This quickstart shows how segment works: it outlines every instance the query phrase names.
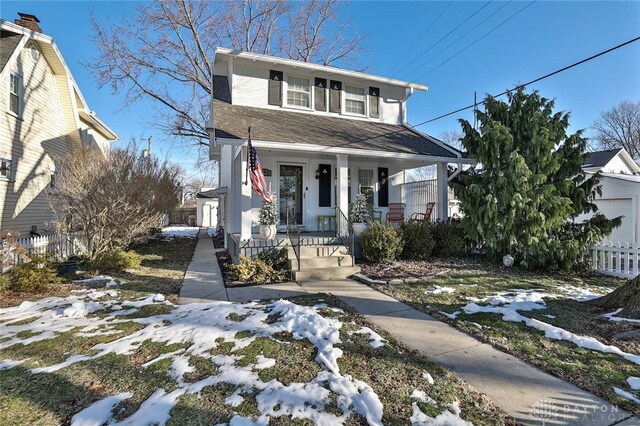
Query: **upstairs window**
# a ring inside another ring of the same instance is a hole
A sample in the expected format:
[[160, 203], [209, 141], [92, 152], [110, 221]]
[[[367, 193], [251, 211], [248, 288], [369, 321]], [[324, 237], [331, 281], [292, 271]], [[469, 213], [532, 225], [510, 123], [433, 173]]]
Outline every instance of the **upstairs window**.
[[9, 107], [10, 111], [17, 115], [20, 115], [20, 77], [15, 74], [10, 74], [9, 97]]
[[0, 158], [0, 179], [8, 180], [11, 181], [13, 176], [12, 175], [12, 160], [5, 158]]
[[288, 105], [309, 108], [310, 106], [310, 87], [309, 80], [302, 78], [289, 76], [288, 78], [287, 99]]
[[366, 99], [365, 92], [364, 88], [361, 88], [347, 85], [345, 88], [345, 112], [353, 114], [364, 115], [365, 113], [365, 105]]

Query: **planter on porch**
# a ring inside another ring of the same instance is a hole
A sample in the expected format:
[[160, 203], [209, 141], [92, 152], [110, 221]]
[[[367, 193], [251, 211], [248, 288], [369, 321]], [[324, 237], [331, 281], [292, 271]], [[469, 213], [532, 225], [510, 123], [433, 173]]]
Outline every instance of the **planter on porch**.
[[357, 237], [361, 236], [361, 234], [365, 231], [367, 227], [367, 223], [352, 223], [354, 234]]
[[275, 239], [277, 231], [277, 229], [276, 225], [260, 225], [259, 232], [261, 237], [267, 240], [271, 240]]

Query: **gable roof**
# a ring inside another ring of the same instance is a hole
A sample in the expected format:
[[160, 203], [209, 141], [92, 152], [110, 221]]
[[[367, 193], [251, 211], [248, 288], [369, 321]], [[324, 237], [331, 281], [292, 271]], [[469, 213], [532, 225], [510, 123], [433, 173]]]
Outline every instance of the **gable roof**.
[[[61, 99], [74, 113], [73, 116], [65, 115], [65, 123], [72, 143], [81, 143], [79, 122], [80, 118], [88, 122], [108, 140], [117, 140], [118, 136], [91, 111], [57, 46], [52, 37], [31, 30], [4, 20], [0, 20], [0, 29], [4, 38], [4, 33], [13, 34], [13, 36], [6, 36], [11, 40], [6, 42], [9, 47], [14, 43], [14, 39], [18, 40], [7, 60], [0, 68], [0, 72], [4, 72], [5, 67], [14, 56], [13, 52], [24, 37], [35, 43], [50, 67], [56, 78]], [[0, 48], [4, 57], [4, 40]]]
[[623, 148], [616, 148], [618, 149], [613, 149], [601, 151], [597, 151], [589, 153], [589, 156], [585, 162], [581, 167], [603, 167], [607, 165]]
[[462, 158], [461, 152], [414, 130], [406, 126], [336, 117], [283, 110], [244, 106], [231, 104], [227, 76], [214, 77], [214, 92], [213, 111], [216, 138], [243, 140], [247, 139], [247, 129], [251, 126], [252, 140], [261, 141], [316, 145], [335, 148], [345, 148], [438, 157]]

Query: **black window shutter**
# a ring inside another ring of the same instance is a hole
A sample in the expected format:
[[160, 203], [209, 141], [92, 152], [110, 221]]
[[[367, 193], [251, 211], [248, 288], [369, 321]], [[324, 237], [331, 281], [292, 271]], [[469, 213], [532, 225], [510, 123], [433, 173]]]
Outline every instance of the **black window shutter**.
[[339, 113], [341, 112], [341, 101], [342, 83], [339, 81], [330, 80], [330, 89], [329, 110], [330, 112]]
[[332, 184], [331, 173], [331, 165], [327, 164], [320, 164], [318, 169], [319, 173], [319, 207], [331, 207], [331, 188]]
[[380, 104], [380, 89], [373, 87], [369, 87], [369, 113], [370, 117], [377, 118], [380, 116], [379, 108]]
[[314, 100], [315, 106], [315, 110], [320, 111], [326, 111], [327, 109], [326, 90], [327, 92], [327, 80], [320, 78], [315, 78], [314, 92], [315, 102]]
[[379, 184], [378, 201], [378, 207], [388, 207], [389, 203], [389, 199], [388, 194], [389, 194], [388, 185], [388, 179], [389, 175], [388, 168], [378, 168], [378, 180]]
[[283, 72], [281, 71], [270, 70], [268, 92], [268, 104], [273, 105], [282, 106], [282, 92], [283, 82], [282, 84], [283, 76]]

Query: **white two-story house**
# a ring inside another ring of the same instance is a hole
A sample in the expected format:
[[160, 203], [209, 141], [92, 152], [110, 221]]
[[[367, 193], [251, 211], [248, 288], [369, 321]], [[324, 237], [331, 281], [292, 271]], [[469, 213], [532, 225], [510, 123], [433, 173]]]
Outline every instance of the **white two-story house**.
[[0, 229], [28, 235], [31, 231], [42, 233], [51, 230], [50, 222], [54, 219], [46, 195], [47, 188], [55, 184], [56, 166], [55, 157], [67, 154], [72, 146], [81, 144], [93, 146], [108, 155], [110, 141], [117, 139], [117, 135], [90, 110], [79, 88], [53, 39], [42, 33], [37, 16], [21, 13], [19, 18], [12, 22], [0, 20], [0, 132]]
[[[384, 221], [390, 203], [403, 203], [401, 187], [406, 170], [427, 165], [437, 165], [437, 193], [432, 201], [436, 202], [434, 218], [445, 219], [447, 215], [447, 163], [474, 163], [457, 150], [411, 127], [407, 122], [407, 104], [412, 95], [428, 90], [424, 85], [337, 68], [258, 54], [218, 48], [215, 55], [210, 127], [210, 158], [220, 162], [220, 203], [221, 223], [227, 236], [236, 243], [257, 238], [257, 212], [264, 201], [254, 193], [246, 175], [248, 128], [267, 180], [279, 201], [281, 225], [286, 225], [288, 210], [300, 229], [314, 232], [323, 228], [326, 217], [348, 215], [349, 205], [358, 193], [365, 194], [370, 205]], [[338, 233], [342, 222], [337, 220]]]

